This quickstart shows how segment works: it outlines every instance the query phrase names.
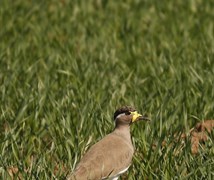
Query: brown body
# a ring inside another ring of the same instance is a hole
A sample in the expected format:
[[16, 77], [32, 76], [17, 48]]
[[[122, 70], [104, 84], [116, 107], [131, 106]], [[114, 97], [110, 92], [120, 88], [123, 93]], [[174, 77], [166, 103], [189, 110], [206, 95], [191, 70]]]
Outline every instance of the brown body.
[[[79, 180], [83, 180], [92, 179], [90, 180], [100, 179], [108, 177], [111, 177], [117, 174], [125, 169], [130, 166], [132, 158], [134, 151], [133, 146], [132, 146], [130, 137], [125, 137], [124, 138], [122, 134], [117, 134], [117, 132], [112, 132], [112, 133], [103, 138], [103, 139], [91, 147], [89, 151], [86, 153], [81, 161], [78, 165], [76, 169], [73, 174], [73, 179]], [[121, 154], [116, 152], [121, 152], [121, 148], [123, 150]], [[115, 153], [112, 154], [112, 149]]]

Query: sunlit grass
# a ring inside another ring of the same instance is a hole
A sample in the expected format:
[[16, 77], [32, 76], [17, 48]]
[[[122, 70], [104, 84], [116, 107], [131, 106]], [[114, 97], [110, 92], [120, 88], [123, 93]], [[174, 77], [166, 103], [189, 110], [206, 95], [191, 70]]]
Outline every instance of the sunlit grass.
[[[15, 176], [20, 176], [26, 179], [41, 179], [62, 178], [73, 169], [88, 147], [113, 129], [113, 113], [117, 107], [126, 104], [135, 106], [139, 112], [147, 114], [153, 120], [149, 123], [140, 123], [133, 125], [132, 130], [133, 140], [136, 150], [132, 165], [125, 177], [131, 179], [212, 179], [214, 170], [213, 134], [206, 148], [197, 155], [191, 155], [189, 141], [180, 153], [175, 153], [182, 144], [178, 143], [164, 148], [160, 144], [167, 139], [169, 144], [173, 141], [172, 136], [175, 132], [187, 132], [199, 121], [205, 119], [213, 119], [214, 100], [214, 44], [213, 1], [125, 1], [121, 2], [103, 0], [73, 1], [10, 1], [2, 0], [0, 4], [0, 126], [0, 151], [0, 175], [4, 180], [9, 178], [8, 168], [18, 167], [19, 174], [15, 172]], [[152, 147], [155, 142], [156, 148]]]

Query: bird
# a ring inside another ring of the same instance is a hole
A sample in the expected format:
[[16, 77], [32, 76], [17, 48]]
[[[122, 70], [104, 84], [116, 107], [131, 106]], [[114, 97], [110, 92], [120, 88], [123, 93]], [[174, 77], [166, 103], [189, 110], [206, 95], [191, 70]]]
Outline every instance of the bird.
[[134, 148], [131, 139], [130, 129], [130, 125], [140, 120], [144, 120], [149, 121], [148, 117], [142, 115], [138, 113], [134, 107], [130, 106], [122, 106], [115, 111], [114, 115], [115, 127], [113, 131], [102, 139], [90, 147], [89, 149], [77, 165], [76, 169], [69, 175], [68, 174], [67, 180], [99, 180], [106, 179], [117, 180], [121, 174], [127, 171], [132, 162], [132, 158], [134, 153]]

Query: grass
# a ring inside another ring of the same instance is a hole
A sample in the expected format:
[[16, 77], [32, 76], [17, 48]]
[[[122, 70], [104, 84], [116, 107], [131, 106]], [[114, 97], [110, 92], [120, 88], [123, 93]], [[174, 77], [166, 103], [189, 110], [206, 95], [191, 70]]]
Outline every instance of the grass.
[[[133, 163], [125, 177], [129, 179], [214, 179], [214, 162], [213, 133], [206, 147], [202, 147], [200, 153], [194, 156], [190, 153], [190, 145], [186, 146], [179, 154], [175, 155], [175, 150], [181, 145], [168, 146], [161, 150], [161, 142], [166, 139], [171, 142], [169, 135], [179, 131], [187, 131], [197, 123], [204, 119], [213, 119], [214, 101], [214, 19], [213, 2], [197, 0], [187, 1], [164, 1], [151, 0], [135, 1], [128, 0], [124, 1], [92, 0], [85, 1], [73, 0], [29, 1], [15, 0], [2, 0], [0, 4], [0, 118], [0, 176], [4, 179], [10, 178], [8, 168], [18, 168], [19, 174], [15, 173], [15, 178], [21, 177], [25, 179], [63, 179], [68, 171], [73, 169], [88, 147], [96, 141], [111, 131], [114, 125], [112, 119], [114, 110], [123, 104], [134, 105], [139, 112], [148, 114], [152, 119], [151, 123], [139, 123], [132, 126], [133, 141], [136, 151]], [[152, 145], [155, 141], [158, 147], [153, 150]]]

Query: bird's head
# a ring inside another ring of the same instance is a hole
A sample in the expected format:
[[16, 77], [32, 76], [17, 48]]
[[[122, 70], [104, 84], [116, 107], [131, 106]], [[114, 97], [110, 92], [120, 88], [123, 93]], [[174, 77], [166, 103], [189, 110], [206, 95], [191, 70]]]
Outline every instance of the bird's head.
[[130, 125], [135, 122], [140, 120], [144, 120], [148, 121], [150, 120], [146, 117], [138, 113], [135, 108], [134, 108], [130, 106], [124, 106], [120, 108], [115, 111], [114, 115], [114, 119], [117, 125], [118, 124], [126, 124]]

